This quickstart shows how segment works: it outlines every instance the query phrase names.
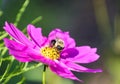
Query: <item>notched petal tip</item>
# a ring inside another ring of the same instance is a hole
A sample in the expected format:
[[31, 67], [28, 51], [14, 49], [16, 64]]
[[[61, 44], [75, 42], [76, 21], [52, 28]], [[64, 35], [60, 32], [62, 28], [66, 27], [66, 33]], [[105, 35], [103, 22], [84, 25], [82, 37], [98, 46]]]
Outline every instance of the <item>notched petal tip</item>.
[[11, 27], [12, 26], [14, 26], [14, 24], [10, 23], [6, 21], [5, 20], [5, 25], [3, 27], [5, 30]]
[[9, 22], [5, 21], [5, 25], [8, 25], [8, 23]]
[[9, 25], [7, 21], [5, 21], [5, 26], [4, 24], [3, 29], [5, 29], [6, 31], [6, 29]]

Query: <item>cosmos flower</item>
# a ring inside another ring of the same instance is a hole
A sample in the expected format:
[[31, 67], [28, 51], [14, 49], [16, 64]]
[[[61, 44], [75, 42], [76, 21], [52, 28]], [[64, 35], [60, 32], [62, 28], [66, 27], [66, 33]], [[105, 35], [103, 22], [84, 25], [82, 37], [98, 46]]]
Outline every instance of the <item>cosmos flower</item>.
[[69, 32], [64, 32], [61, 30], [57, 28], [53, 30], [49, 33], [48, 37], [42, 35], [42, 30], [41, 28], [37, 28], [34, 26], [30, 24], [27, 26], [27, 30], [29, 37], [28, 39], [18, 28], [17, 28], [11, 23], [9, 23], [5, 22], [4, 30], [13, 38], [12, 40], [5, 38], [4, 39], [5, 46], [9, 49], [9, 54], [13, 55], [15, 59], [19, 61], [20, 62], [29, 62], [34, 61], [41, 62], [46, 65], [55, 73], [60, 76], [64, 78], [81, 81], [81, 80], [76, 77], [71, 71], [81, 72], [85, 72], [94, 73], [103, 71], [100, 69], [90, 69], [80, 65], [82, 63], [90, 63], [96, 61], [99, 57], [98, 53], [97, 55], [96, 53], [97, 49], [96, 48], [92, 48], [89, 46], [76, 46], [75, 40], [74, 39], [70, 37]]

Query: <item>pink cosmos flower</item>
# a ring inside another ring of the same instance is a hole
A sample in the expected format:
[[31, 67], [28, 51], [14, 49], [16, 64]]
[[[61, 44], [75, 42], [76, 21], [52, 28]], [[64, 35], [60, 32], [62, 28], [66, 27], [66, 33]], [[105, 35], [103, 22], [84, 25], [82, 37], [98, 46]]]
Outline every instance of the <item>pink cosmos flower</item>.
[[96, 54], [97, 49], [96, 48], [92, 48], [88, 46], [79, 46], [77, 47], [74, 39], [70, 37], [69, 32], [63, 32], [63, 31], [59, 29], [55, 29], [50, 32], [48, 36], [48, 37], [43, 36], [41, 31], [43, 30], [41, 28], [37, 28], [34, 26], [30, 24], [27, 26], [27, 30], [29, 37], [28, 39], [18, 28], [16, 28], [11, 22], [10, 24], [6, 22], [4, 28], [7, 33], [11, 36], [12, 36], [13, 40], [12, 40], [5, 38], [4, 39], [5, 44], [8, 49], [9, 49], [9, 53], [14, 56], [15, 59], [21, 62], [28, 62], [35, 61], [45, 63], [43, 64], [48, 65], [51, 70], [58, 75], [62, 77], [74, 80], [82, 81], [76, 77], [71, 71], [82, 72], [87, 72], [94, 73], [103, 71], [100, 69], [90, 69], [83, 66], [79, 65], [79, 63], [90, 63], [95, 61], [100, 57], [98, 56], [100, 55]]

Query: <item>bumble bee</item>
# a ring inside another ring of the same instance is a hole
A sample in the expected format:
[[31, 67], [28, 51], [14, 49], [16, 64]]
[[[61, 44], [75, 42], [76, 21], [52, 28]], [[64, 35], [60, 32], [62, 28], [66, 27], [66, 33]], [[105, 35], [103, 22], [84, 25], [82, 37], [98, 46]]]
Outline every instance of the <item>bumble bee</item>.
[[63, 50], [64, 48], [64, 42], [60, 39], [56, 38], [58, 39], [51, 40], [50, 46], [53, 47], [54, 47], [59, 51]]

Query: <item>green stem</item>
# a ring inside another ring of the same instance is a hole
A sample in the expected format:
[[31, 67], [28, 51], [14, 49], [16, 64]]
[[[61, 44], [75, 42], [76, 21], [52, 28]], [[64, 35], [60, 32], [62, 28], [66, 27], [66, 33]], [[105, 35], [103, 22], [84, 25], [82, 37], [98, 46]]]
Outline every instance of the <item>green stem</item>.
[[14, 60], [14, 58], [12, 58], [10, 63], [8, 64], [6, 69], [4, 73], [0, 79], [0, 82], [3, 81], [4, 77], [6, 76], [10, 69]]
[[4, 33], [4, 34], [0, 36], [0, 40], [1, 40], [7, 36], [8, 34], [9, 33]]
[[47, 65], [44, 65], [43, 73], [42, 78], [43, 76], [42, 81], [42, 83], [45, 84], [46, 80], [45, 79], [45, 73]]
[[0, 11], [0, 17], [4, 14], [2, 13], [4, 12]]
[[[14, 25], [17, 26], [21, 18], [21, 17], [26, 9], [30, 1], [31, 0], [25, 0], [25, 1], [21, 8], [16, 16], [16, 21], [15, 19]], [[7, 36], [9, 34], [5, 33], [4, 34], [0, 36], [0, 40], [1, 40]]]
[[23, 84], [25, 80], [24, 76], [17, 84]]
[[13, 77], [21, 74], [25, 72], [33, 69], [41, 66], [42, 64], [43, 63], [38, 63], [40, 64], [37, 64], [33, 66], [28, 68], [24, 68], [24, 69], [16, 73], [17, 72], [14, 72], [10, 74], [9, 75], [8, 77], [4, 78], [6, 80], [2, 83], [5, 84]]
[[[33, 21], [29, 23], [34, 24], [35, 24], [41, 20], [42, 20], [42, 16], [39, 16], [33, 20]], [[26, 33], [26, 28], [25, 29], [24, 27], [23, 32]]]
[[26, 9], [26, 8], [28, 5], [30, 1], [31, 0], [25, 0], [25, 1], [20, 10], [19, 11], [18, 15], [17, 13], [16, 19], [14, 23], [15, 26], [17, 26], [21, 18], [21, 17]]
[[40, 21], [41, 19], [42, 21], [42, 16], [38, 16], [38, 17], [34, 19], [31, 23], [32, 24], [34, 24]]

